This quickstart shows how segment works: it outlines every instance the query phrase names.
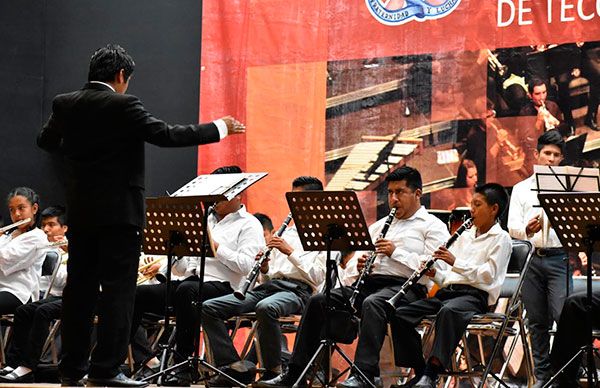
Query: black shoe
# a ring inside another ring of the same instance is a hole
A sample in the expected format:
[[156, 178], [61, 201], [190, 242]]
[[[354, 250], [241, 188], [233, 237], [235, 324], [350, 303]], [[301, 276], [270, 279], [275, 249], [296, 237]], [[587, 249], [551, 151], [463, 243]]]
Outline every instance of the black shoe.
[[267, 370], [261, 376], [258, 381], [264, 381], [271, 380], [279, 376], [279, 373], [273, 371]]
[[360, 377], [360, 376], [352, 374], [349, 378], [342, 382], [337, 384], [336, 385], [337, 388], [366, 388], [371, 386]]
[[3, 376], [0, 376], [0, 382], [7, 383], [19, 384], [34, 383], [34, 374], [32, 371], [20, 376], [16, 376], [15, 374], [11, 373], [8, 374]]
[[162, 385], [164, 386], [187, 387], [191, 386], [192, 380], [192, 375], [190, 369], [186, 367], [185, 369], [180, 370], [173, 374], [168, 375], [163, 378]]
[[[284, 372], [271, 380], [259, 381], [254, 384], [253, 383], [253, 387], [264, 388], [289, 388], [293, 386], [298, 379], [299, 374], [294, 373], [290, 373], [289, 369]], [[306, 388], [307, 384], [306, 379], [303, 379], [298, 386], [300, 388]]]
[[88, 377], [86, 384], [87, 387], [94, 386], [100, 386], [104, 387], [108, 386], [117, 387], [135, 387], [140, 388], [148, 386], [150, 384], [147, 382], [134, 380], [127, 377], [122, 373], [119, 374], [111, 378], [100, 378]]
[[[252, 383], [255, 373], [254, 371], [250, 371], [240, 372], [233, 369], [229, 367], [226, 367], [221, 369], [223, 373], [224, 373], [236, 380], [246, 385]], [[230, 380], [223, 375], [222, 374], [218, 374], [207, 382], [207, 387], [231, 387], [238, 386], [234, 382]]]
[[85, 385], [84, 379], [82, 377], [81, 379], [73, 378], [62, 377], [61, 380], [61, 386], [64, 387], [84, 387]]
[[[152, 368], [145, 365], [138, 371], [135, 374], [132, 378], [136, 380], [143, 380], [149, 376], [151, 376], [157, 373], [158, 372], [158, 368]], [[157, 379], [157, 377], [152, 378], [154, 379], [148, 380], [147, 380], [150, 384], [154, 383]]]
[[416, 383], [413, 387], [416, 388], [435, 388], [437, 384], [437, 382], [429, 376], [425, 375], [423, 375]]

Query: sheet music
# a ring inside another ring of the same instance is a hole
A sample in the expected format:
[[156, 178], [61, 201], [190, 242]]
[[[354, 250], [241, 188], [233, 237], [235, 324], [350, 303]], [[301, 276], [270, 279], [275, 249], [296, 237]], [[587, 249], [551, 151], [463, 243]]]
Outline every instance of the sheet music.
[[540, 193], [560, 192], [573, 191], [579, 192], [600, 191], [600, 170], [595, 168], [584, 168], [569, 166], [548, 166], [534, 165], [534, 172]]
[[228, 201], [259, 180], [265, 177], [268, 173], [240, 173], [238, 174], [215, 174], [201, 175], [195, 178], [172, 194], [172, 196], [178, 197], [195, 196], [200, 196], [221, 195], [225, 196]]

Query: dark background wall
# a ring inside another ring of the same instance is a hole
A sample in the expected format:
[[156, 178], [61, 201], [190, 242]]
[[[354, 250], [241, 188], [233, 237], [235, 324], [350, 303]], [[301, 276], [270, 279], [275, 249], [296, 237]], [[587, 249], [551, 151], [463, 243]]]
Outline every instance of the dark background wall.
[[[170, 123], [198, 122], [201, 33], [201, 0], [1, 0], [0, 4], [0, 137], [2, 146], [0, 152], [0, 213], [7, 224], [8, 216], [4, 199], [9, 190], [16, 186], [30, 186], [40, 194], [43, 206], [63, 203], [61, 162], [35, 146], [36, 135], [50, 113], [52, 98], [57, 94], [81, 88], [87, 79], [87, 69], [90, 57], [94, 50], [109, 43], [119, 43], [134, 57], [136, 67], [128, 92], [137, 95], [152, 114]], [[197, 148], [163, 149], [147, 144], [146, 163], [146, 196], [163, 195], [167, 189], [170, 193], [196, 176]]]

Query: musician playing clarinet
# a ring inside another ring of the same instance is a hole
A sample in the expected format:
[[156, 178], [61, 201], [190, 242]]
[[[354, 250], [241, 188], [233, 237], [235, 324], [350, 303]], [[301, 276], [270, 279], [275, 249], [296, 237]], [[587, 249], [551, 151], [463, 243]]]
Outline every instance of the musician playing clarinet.
[[[414, 368], [415, 377], [404, 386], [419, 388], [433, 388], [437, 386], [438, 373], [442, 372], [450, 363], [451, 357], [466, 328], [469, 321], [474, 315], [487, 312], [488, 306], [496, 303], [505, 277], [512, 249], [511, 239], [508, 233], [501, 228], [498, 220], [508, 205], [508, 195], [502, 186], [495, 183], [489, 183], [475, 189], [475, 193], [471, 202], [471, 212], [473, 227], [461, 234], [453, 245], [448, 248], [441, 246], [433, 254], [433, 258], [446, 263], [445, 270], [440, 267], [431, 269], [426, 274], [434, 280], [441, 288], [433, 298], [420, 300], [400, 307], [396, 310], [391, 322], [396, 344], [396, 361], [399, 366]], [[435, 321], [435, 336], [431, 352], [427, 361], [423, 356], [421, 338], [415, 328], [426, 315], [437, 314]]]
[[[379, 356], [391, 311], [386, 301], [396, 293], [425, 257], [432, 254], [434, 250], [448, 239], [449, 235], [444, 223], [421, 207], [422, 183], [420, 172], [413, 168], [405, 166], [392, 172], [386, 177], [389, 208], [397, 210], [389, 222], [389, 228], [384, 237], [377, 239], [389, 218], [382, 218], [369, 227], [369, 231], [375, 243], [377, 256], [371, 271], [365, 278], [365, 282], [359, 289], [354, 306], [362, 317], [355, 357], [355, 364], [369, 381], [364, 381], [357, 371], [353, 370], [349, 378], [336, 386], [343, 388], [366, 387], [372, 384], [380, 386]], [[324, 331], [326, 299], [323, 293], [311, 297], [302, 317], [293, 352], [287, 371], [273, 379], [257, 383], [258, 387], [291, 387], [300, 376], [303, 370], [318, 347]], [[339, 287], [331, 291], [331, 303], [335, 309], [341, 310], [346, 309], [351, 310], [348, 300], [353, 293], [354, 287]], [[357, 252], [347, 265], [345, 284], [351, 284], [352, 279], [357, 279], [369, 254], [362, 252]], [[402, 302], [416, 301], [425, 297], [427, 290], [424, 284], [419, 284], [409, 291]], [[348, 320], [339, 322], [334, 318], [330, 326], [342, 329], [349, 324]]]
[[[260, 285], [246, 292], [237, 291], [236, 295], [231, 294], [204, 302], [202, 309], [203, 328], [209, 339], [215, 363], [224, 369], [226, 373], [244, 383], [252, 382], [254, 372], [249, 371], [246, 365], [241, 363], [228, 332], [225, 320], [244, 313], [256, 312], [258, 338], [263, 360], [263, 366], [266, 370], [261, 378], [270, 379], [281, 373], [281, 332], [278, 318], [292, 314], [300, 314], [309, 297], [317, 290], [325, 278], [325, 252], [304, 252], [295, 225], [282, 226], [277, 234], [270, 238], [266, 248], [271, 250], [267, 260], [259, 261], [265, 252], [260, 252], [256, 257], [258, 266], [249, 276], [248, 285], [257, 280], [252, 275], [260, 276]], [[292, 191], [312, 191], [323, 190], [323, 185], [317, 177], [302, 176], [295, 179], [292, 184]], [[231, 386], [231, 382], [220, 375], [209, 381], [209, 386]]]

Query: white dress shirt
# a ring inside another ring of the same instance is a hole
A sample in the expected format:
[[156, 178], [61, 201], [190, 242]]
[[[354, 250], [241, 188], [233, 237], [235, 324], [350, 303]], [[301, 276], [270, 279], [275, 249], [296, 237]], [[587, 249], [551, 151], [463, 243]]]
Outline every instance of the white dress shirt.
[[[390, 258], [380, 253], [375, 262], [371, 275], [388, 275], [404, 277], [409, 277], [420, 265], [424, 261], [430, 258], [433, 252], [447, 241], [450, 236], [444, 223], [421, 206], [409, 219], [400, 219], [394, 218], [384, 239], [394, 242], [396, 247]], [[346, 285], [351, 279], [356, 280], [358, 273], [356, 266], [357, 260], [364, 252], [357, 252], [347, 265], [344, 282]], [[368, 228], [373, 241], [378, 237], [385, 223], [386, 217], [379, 220]], [[431, 282], [424, 277], [419, 282], [426, 285]]]
[[293, 252], [288, 256], [275, 249], [271, 251], [269, 263], [269, 272], [265, 275], [261, 274], [261, 280], [284, 278], [299, 280], [309, 284], [315, 292], [320, 288], [325, 279], [326, 266], [326, 252], [304, 251], [300, 239], [296, 226], [292, 225], [287, 228], [281, 237], [293, 248]]
[[48, 243], [47, 237], [43, 231], [37, 228], [12, 238], [12, 234], [0, 236], [0, 291], [7, 291], [14, 295], [23, 303], [27, 303], [30, 298], [34, 301], [38, 300], [39, 294], [39, 283], [42, 264], [46, 255]]
[[442, 287], [454, 284], [460, 284], [469, 285], [488, 293], [488, 305], [493, 305], [497, 300], [506, 275], [508, 265], [512, 251], [512, 241], [508, 233], [502, 229], [500, 225], [497, 223], [484, 234], [477, 236], [475, 226], [463, 233], [448, 250], [455, 256], [455, 264], [449, 270], [436, 269], [434, 281]]
[[537, 196], [535, 176], [532, 176], [514, 185], [511, 196], [507, 226], [510, 234], [514, 238], [524, 240], [529, 240], [535, 247], [542, 248], [554, 248], [562, 246], [554, 229], [548, 226], [546, 230], [548, 236], [544, 236], [544, 228], [531, 236], [527, 236], [526, 231], [526, 226], [531, 219], [543, 213], [545, 222], [548, 222], [548, 218], [543, 210], [539, 205], [539, 201]]
[[[214, 213], [208, 216], [208, 225], [212, 239], [219, 244], [215, 257], [206, 257], [204, 281], [212, 281], [229, 282], [233, 289], [237, 289], [252, 269], [255, 262], [255, 257], [259, 250], [264, 248], [265, 244], [262, 226], [256, 217], [246, 211], [243, 205], [238, 211], [226, 215], [223, 219], [219, 220]], [[173, 273], [177, 276], [189, 277], [199, 272], [199, 257], [184, 257], [173, 266]]]

